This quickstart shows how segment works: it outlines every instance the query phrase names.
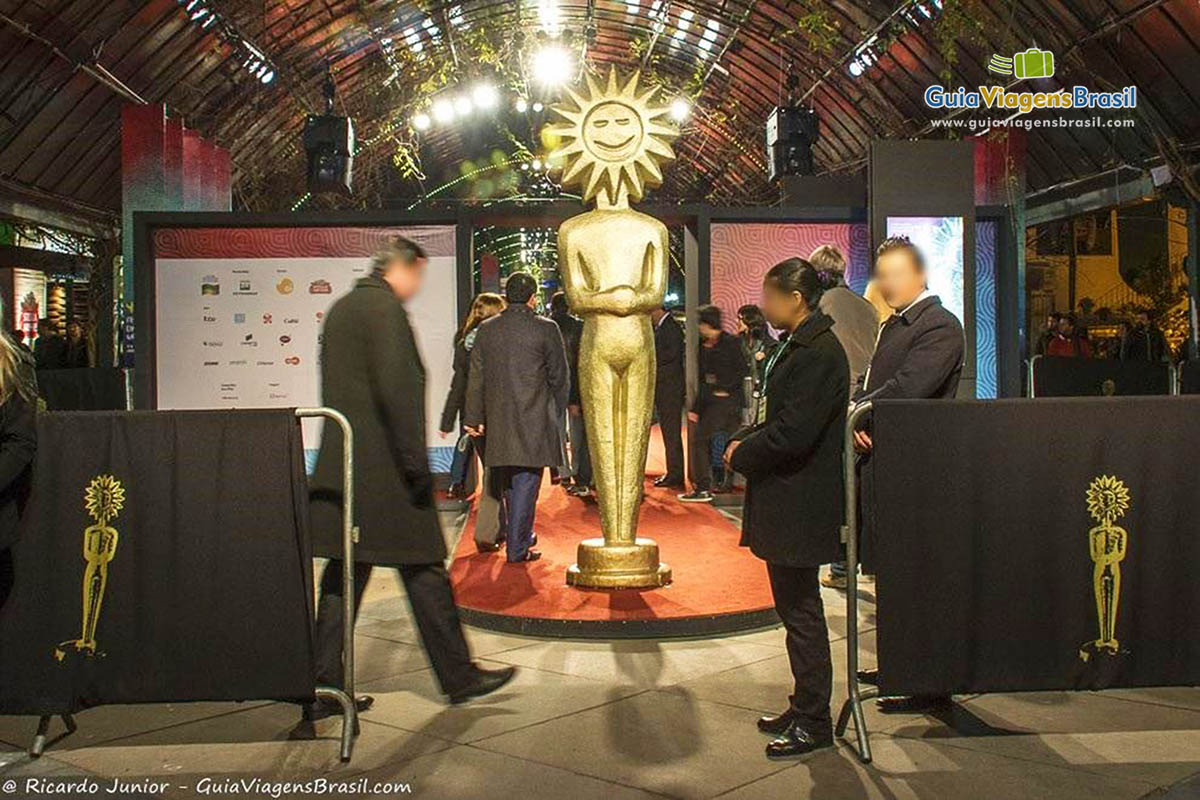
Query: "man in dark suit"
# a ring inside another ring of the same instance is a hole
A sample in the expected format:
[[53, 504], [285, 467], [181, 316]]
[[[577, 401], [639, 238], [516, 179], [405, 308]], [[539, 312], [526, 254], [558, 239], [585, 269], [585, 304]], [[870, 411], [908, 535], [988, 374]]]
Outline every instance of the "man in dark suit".
[[506, 284], [507, 309], [481, 324], [471, 354], [471, 366], [464, 424], [471, 435], [487, 437], [482, 460], [494, 472], [504, 488], [501, 515], [508, 562], [535, 561], [541, 554], [530, 549], [535, 542], [533, 519], [544, 467], [560, 464], [562, 449], [558, 420], [565, 411], [569, 394], [569, 371], [562, 338], [554, 321], [535, 314], [537, 283], [531, 275], [521, 272], [511, 274]]
[[[854, 395], [854, 402], [888, 399], [928, 399], [951, 398], [955, 396], [963, 366], [964, 348], [963, 329], [959, 320], [927, 289], [924, 256], [906, 237], [890, 237], [877, 250], [875, 277], [882, 296], [895, 313], [883, 323], [871, 362]], [[884, 713], [918, 713], [948, 707], [950, 699], [944, 696], [884, 697], [877, 703]], [[855, 431], [855, 446], [862, 462], [868, 459], [873, 445], [869, 428]], [[870, 561], [870, 541], [873, 527], [869, 514], [863, 513], [864, 564]], [[869, 497], [871, 492], [869, 470], [863, 470], [861, 496]], [[858, 677], [865, 682], [876, 683], [878, 678], [874, 671], [861, 671]]]
[[38, 336], [34, 343], [33, 351], [37, 370], [66, 368], [67, 350], [67, 344], [65, 339], [59, 335], [50, 319], [44, 318], [38, 321]]
[[655, 408], [665, 450], [666, 472], [653, 483], [657, 487], [680, 489], [684, 488], [684, 459], [682, 439], [682, 414], [685, 395], [685, 342], [683, 329], [668, 310], [661, 308], [650, 312], [655, 328], [656, 365]]
[[583, 321], [571, 314], [565, 292], [559, 290], [551, 298], [551, 318], [559, 328], [568, 360], [570, 386], [566, 422], [566, 432], [571, 444], [572, 455], [571, 472], [571, 485], [567, 487], [568, 493], [579, 498], [589, 495], [593, 480], [584, 419], [582, 412], [578, 376], [579, 351], [583, 328]]
[[[415, 621], [439, 684], [452, 704], [499, 689], [513, 677], [513, 669], [485, 670], [472, 663], [444, 563], [447, 552], [433, 500], [433, 483], [427, 459], [425, 409], [425, 374], [404, 304], [418, 292], [427, 260], [418, 244], [395, 236], [372, 258], [373, 271], [331, 307], [325, 318], [321, 356], [322, 402], [346, 415], [354, 433], [355, 510], [361, 537], [355, 551], [354, 587], [356, 611], [374, 565], [396, 567], [405, 586]], [[322, 575], [316, 633], [317, 682], [342, 686], [342, 464], [344, 441], [339, 425], [325, 425], [311, 491], [315, 554], [331, 559]], [[335, 704], [323, 704], [314, 714], [323, 715], [335, 709]], [[360, 710], [371, 706], [371, 697], [356, 698]]]

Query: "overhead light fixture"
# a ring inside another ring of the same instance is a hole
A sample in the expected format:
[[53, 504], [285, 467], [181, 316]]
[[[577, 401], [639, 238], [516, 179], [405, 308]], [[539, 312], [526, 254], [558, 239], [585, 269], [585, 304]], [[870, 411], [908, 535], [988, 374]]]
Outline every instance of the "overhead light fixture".
[[269, 69], [265, 74], [261, 76], [260, 81], [264, 84], [268, 84], [272, 82], [275, 77], [275, 71]]
[[528, 108], [528, 104], [525, 98], [521, 97], [516, 100], [515, 105], [515, 109], [518, 113], [522, 113], [526, 112]]
[[469, 115], [473, 107], [470, 98], [464, 95], [455, 99], [454, 104], [455, 113], [459, 116], [464, 116]]
[[684, 98], [677, 98], [671, 103], [670, 110], [670, 115], [675, 122], [682, 122], [688, 118], [691, 109], [689, 104]]
[[550, 44], [542, 47], [534, 55], [532, 63], [532, 76], [535, 81], [545, 86], [557, 86], [567, 81], [571, 71], [571, 56], [565, 48], [556, 44]]
[[426, 113], [421, 112], [415, 115], [412, 120], [413, 127], [420, 131], [426, 130], [430, 127], [432, 122], [430, 116]]
[[492, 108], [497, 104], [499, 97], [498, 93], [495, 87], [488, 83], [480, 83], [473, 89], [472, 96], [475, 107], [482, 109], [488, 109]]
[[544, 110], [544, 106], [540, 101], [533, 104], [532, 109], [534, 112], [539, 113]]
[[440, 99], [433, 104], [432, 109], [433, 119], [440, 124], [450, 123], [455, 117], [455, 111], [454, 106], [448, 99]]

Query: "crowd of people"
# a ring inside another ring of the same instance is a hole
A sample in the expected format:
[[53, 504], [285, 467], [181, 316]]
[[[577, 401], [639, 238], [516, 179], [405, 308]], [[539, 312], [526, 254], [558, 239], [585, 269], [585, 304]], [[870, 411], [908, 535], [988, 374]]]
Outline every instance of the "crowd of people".
[[32, 358], [37, 370], [47, 370], [85, 368], [90, 366], [88, 342], [82, 324], [76, 320], [69, 321], [66, 327], [66, 336], [61, 335], [52, 320], [45, 318], [38, 320], [37, 333], [32, 350], [25, 342], [25, 332], [20, 329], [11, 330], [10, 339], [14, 346]]
[[1086, 358], [1107, 358], [1125, 361], [1159, 364], [1171, 361], [1171, 352], [1164, 334], [1147, 309], [1135, 309], [1131, 319], [1119, 322], [1119, 336], [1096, 343], [1092, 341], [1088, 328], [1074, 312], [1049, 312], [1034, 347], [1035, 355], [1057, 357]]
[[[818, 570], [841, 561], [843, 427], [851, 403], [880, 398], [953, 398], [963, 364], [963, 329], [927, 288], [923, 256], [908, 239], [890, 238], [878, 248], [873, 289], [891, 311], [880, 325], [874, 306], [844, 286], [844, 258], [832, 247], [776, 264], [763, 279], [762, 304], [739, 308], [737, 335], [726, 332], [719, 308], [699, 308], [699, 376], [687, 413], [691, 426], [690, 490], [679, 499], [695, 502], [736, 474], [745, 477], [742, 544], [765, 562], [777, 610], [784, 626], [795, 686], [785, 710], [757, 721], [772, 738], [765, 751], [769, 758], [795, 757], [832, 744], [832, 666]], [[374, 271], [334, 304], [326, 317], [322, 358], [323, 402], [345, 413], [356, 432], [355, 474], [360, 534], [355, 566], [356, 608], [373, 566], [396, 568], [406, 587], [418, 629], [443, 691], [452, 704], [494, 691], [512, 679], [516, 669], [489, 670], [471, 660], [444, 563], [447, 553], [436, 510], [434, 484], [424, 444], [424, 372], [404, 305], [421, 286], [426, 260], [419, 246], [398, 237], [374, 258]], [[455, 341], [454, 377], [439, 425], [444, 436], [457, 435], [452, 491], [464, 496], [472, 451], [483, 465], [476, 544], [482, 554], [505, 550], [507, 561], [518, 566], [539, 558], [534, 522], [545, 469], [575, 495], [589, 492], [590, 473], [577, 385], [580, 321], [571, 315], [564, 295], [551, 297], [549, 317], [537, 314], [538, 284], [530, 274], [510, 274], [502, 296], [486, 293], [477, 297]], [[340, 465], [343, 443], [336, 427], [326, 431], [311, 487], [316, 554], [330, 558], [320, 584], [316, 641], [320, 681], [339, 685], [341, 665]], [[664, 442], [666, 469], [655, 485], [684, 490], [683, 420], [686, 392], [683, 330], [675, 316], [662, 307], [651, 314], [657, 354], [656, 412]], [[881, 700], [883, 712], [915, 712], [947, 702], [947, 697], [918, 697]], [[871, 459], [870, 424], [854, 434], [859, 461]], [[864, 528], [864, 569], [870, 571], [870, 518]], [[308, 715], [331, 714], [333, 705], [317, 705]], [[363, 710], [373, 702], [365, 695], [355, 700]]]

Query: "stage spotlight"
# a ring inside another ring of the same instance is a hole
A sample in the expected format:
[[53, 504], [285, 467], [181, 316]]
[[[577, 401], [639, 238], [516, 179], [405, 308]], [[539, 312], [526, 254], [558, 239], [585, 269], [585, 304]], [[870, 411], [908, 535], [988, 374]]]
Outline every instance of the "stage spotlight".
[[528, 105], [527, 101], [523, 98], [518, 98], [515, 104], [515, 110], [519, 113], [523, 113], [527, 111]]
[[535, 102], [532, 107], [532, 111], [540, 113], [544, 107], [541, 102]]
[[521, 168], [524, 172], [529, 170], [529, 164], [530, 163], [526, 162], [521, 164]]
[[458, 116], [467, 116], [472, 110], [472, 104], [470, 98], [464, 96], [460, 96], [454, 100], [454, 110]]
[[455, 117], [455, 110], [453, 105], [448, 99], [440, 99], [433, 104], [432, 113], [434, 120], [440, 124], [445, 124], [451, 122]]
[[545, 86], [551, 87], [560, 85], [568, 80], [571, 72], [571, 56], [564, 47], [557, 45], [545, 45], [534, 54], [532, 65], [532, 74], [535, 81]]
[[474, 104], [477, 108], [484, 109], [489, 109], [494, 107], [498, 101], [498, 93], [495, 87], [486, 83], [481, 83], [475, 87], [472, 93]]
[[690, 115], [690, 105], [684, 98], [677, 98], [672, 102], [671, 107], [670, 114], [673, 120], [677, 122], [683, 122]]
[[864, 68], [861, 62], [856, 59], [850, 62], [848, 66], [849, 74], [854, 77], [858, 77], [862, 75], [864, 71]]
[[266, 84], [270, 83], [275, 79], [275, 74], [273, 70], [268, 70], [260, 79], [261, 83]]
[[419, 113], [413, 117], [412, 122], [414, 128], [420, 131], [427, 130], [431, 125], [431, 120], [429, 115], [425, 113]]
[[542, 162], [539, 158], [535, 158], [532, 162], [531, 166], [533, 170], [541, 170], [542, 166]]

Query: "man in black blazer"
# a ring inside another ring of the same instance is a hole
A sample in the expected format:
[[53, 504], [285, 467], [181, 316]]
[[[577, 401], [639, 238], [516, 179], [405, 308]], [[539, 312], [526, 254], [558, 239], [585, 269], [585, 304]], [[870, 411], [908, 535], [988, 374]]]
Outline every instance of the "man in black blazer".
[[[418, 292], [423, 276], [427, 257], [417, 243], [395, 236], [372, 259], [372, 272], [332, 305], [324, 320], [321, 360], [322, 403], [345, 414], [354, 432], [355, 521], [360, 529], [354, 573], [356, 611], [374, 565], [396, 568], [405, 586], [417, 627], [442, 690], [453, 704], [499, 689], [513, 677], [512, 669], [485, 670], [472, 663], [445, 566], [446, 548], [433, 499], [433, 485], [427, 457], [425, 410], [425, 374], [404, 304]], [[344, 440], [339, 425], [324, 425], [320, 452], [311, 484], [311, 510], [315, 555], [331, 559], [322, 575], [315, 641], [318, 683], [342, 686], [342, 472]], [[326, 715], [338, 707], [323, 701], [314, 715]], [[360, 709], [369, 708], [371, 697], [356, 698]]]
[[569, 397], [569, 371], [563, 341], [556, 323], [535, 313], [537, 283], [529, 273], [517, 272], [510, 275], [506, 284], [507, 307], [502, 313], [480, 324], [472, 352], [464, 424], [470, 434], [486, 437], [482, 454], [485, 465], [494, 471], [504, 488], [500, 518], [509, 562], [535, 561], [541, 555], [530, 549], [535, 539], [533, 532], [535, 507], [544, 467], [559, 465], [562, 453], [559, 419], [565, 412]]
[[[928, 399], [951, 398], [955, 396], [963, 366], [964, 348], [963, 329], [958, 319], [927, 289], [924, 256], [905, 236], [885, 239], [877, 251], [875, 278], [885, 300], [895, 313], [882, 324], [870, 365], [853, 397], [854, 402], [890, 399]], [[880, 710], [886, 713], [918, 713], [948, 707], [950, 698], [941, 696], [883, 698], [878, 702]], [[869, 429], [855, 431], [855, 446], [862, 461], [868, 460], [873, 445]], [[864, 563], [869, 565], [873, 524], [869, 513], [864, 513], [862, 531]], [[861, 496], [870, 497], [870, 470], [863, 470]], [[859, 676], [865, 683], [877, 682], [875, 671], [862, 671]]]
[[650, 312], [655, 329], [656, 364], [655, 409], [664, 445], [666, 461], [666, 473], [653, 482], [655, 486], [674, 489], [684, 489], [684, 459], [682, 439], [682, 414], [685, 395], [685, 342], [683, 329], [670, 312], [663, 307]]

